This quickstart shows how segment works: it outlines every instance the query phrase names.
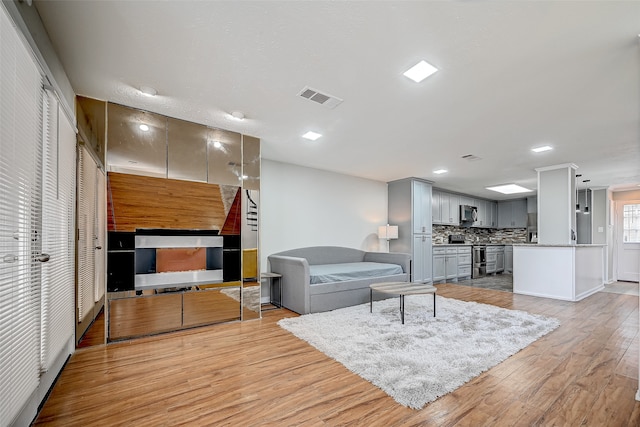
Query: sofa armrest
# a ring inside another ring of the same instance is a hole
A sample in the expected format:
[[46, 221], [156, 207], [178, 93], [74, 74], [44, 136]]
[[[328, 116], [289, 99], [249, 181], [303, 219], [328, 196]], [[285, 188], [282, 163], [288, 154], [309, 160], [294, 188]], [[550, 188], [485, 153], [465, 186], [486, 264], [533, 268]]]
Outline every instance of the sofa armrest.
[[366, 252], [364, 256], [364, 262], [377, 262], [384, 263], [397, 264], [401, 266], [404, 273], [409, 273], [410, 269], [411, 255], [404, 253], [394, 253], [372, 252]]
[[308, 261], [304, 258], [274, 255], [270, 255], [268, 259], [270, 266], [270, 271], [282, 275], [282, 302], [283, 306], [300, 314], [308, 314], [310, 309], [309, 296], [310, 277]]

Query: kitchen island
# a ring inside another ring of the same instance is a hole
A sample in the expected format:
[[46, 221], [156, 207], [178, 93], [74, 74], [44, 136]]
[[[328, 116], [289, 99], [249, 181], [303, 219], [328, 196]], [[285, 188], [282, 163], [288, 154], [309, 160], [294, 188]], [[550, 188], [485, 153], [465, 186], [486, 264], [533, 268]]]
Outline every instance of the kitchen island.
[[558, 245], [554, 244], [513, 244], [513, 293], [571, 301], [579, 301], [604, 288], [604, 275], [605, 251], [606, 245], [593, 244]]

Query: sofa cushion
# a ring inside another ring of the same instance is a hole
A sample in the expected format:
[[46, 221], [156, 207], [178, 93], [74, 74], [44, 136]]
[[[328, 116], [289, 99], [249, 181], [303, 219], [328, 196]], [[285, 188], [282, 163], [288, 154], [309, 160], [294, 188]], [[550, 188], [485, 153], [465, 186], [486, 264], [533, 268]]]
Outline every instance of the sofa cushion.
[[371, 262], [357, 262], [353, 263], [326, 264], [318, 265], [309, 265], [310, 279], [310, 284], [315, 284], [336, 282], [375, 277], [386, 276], [403, 273], [402, 267], [396, 264], [392, 264]]

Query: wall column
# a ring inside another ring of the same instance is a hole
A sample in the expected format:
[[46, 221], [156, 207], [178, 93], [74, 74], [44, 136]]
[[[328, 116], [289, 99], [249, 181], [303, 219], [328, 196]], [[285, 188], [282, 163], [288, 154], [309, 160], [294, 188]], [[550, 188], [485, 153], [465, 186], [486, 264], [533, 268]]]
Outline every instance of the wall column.
[[575, 172], [578, 167], [574, 164], [567, 163], [548, 167], [537, 168], [538, 176], [538, 244], [556, 244], [563, 245], [576, 243], [575, 238], [576, 223], [575, 206], [576, 202], [575, 187], [576, 183]]

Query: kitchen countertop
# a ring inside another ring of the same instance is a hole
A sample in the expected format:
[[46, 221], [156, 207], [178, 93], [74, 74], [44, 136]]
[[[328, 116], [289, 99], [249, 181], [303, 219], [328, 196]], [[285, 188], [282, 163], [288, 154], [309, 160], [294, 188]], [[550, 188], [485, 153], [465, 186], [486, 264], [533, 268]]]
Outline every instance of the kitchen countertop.
[[515, 244], [514, 242], [513, 246], [526, 246], [547, 247], [599, 247], [608, 246], [605, 244], [534, 244], [527, 244], [523, 243]]
[[535, 243], [485, 243], [480, 242], [476, 243], [454, 244], [433, 244], [433, 246], [477, 246], [481, 245], [486, 246], [504, 246], [519, 245], [523, 246], [530, 245], [535, 245]]

